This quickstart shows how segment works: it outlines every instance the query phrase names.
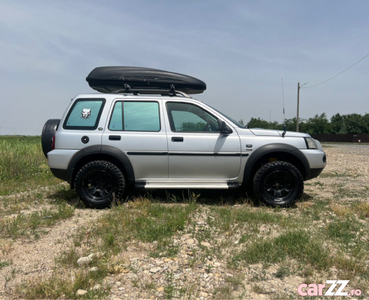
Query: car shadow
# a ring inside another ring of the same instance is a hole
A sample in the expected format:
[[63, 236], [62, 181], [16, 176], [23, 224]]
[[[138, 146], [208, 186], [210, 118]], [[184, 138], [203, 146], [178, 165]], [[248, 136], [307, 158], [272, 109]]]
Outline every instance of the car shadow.
[[[209, 190], [181, 189], [151, 190], [133, 189], [126, 193], [123, 200], [119, 203], [124, 203], [144, 198], [154, 203], [162, 203], [167, 204], [180, 203], [184, 204], [194, 202], [199, 204], [221, 206], [231, 206], [243, 204], [255, 207], [261, 207], [266, 206], [265, 204], [256, 202], [243, 188], [234, 188], [236, 189], [222, 190]], [[80, 209], [86, 208], [85, 206], [79, 198], [75, 190], [68, 189], [61, 190], [49, 195], [49, 198], [57, 202], [65, 202]], [[297, 204], [313, 200], [313, 197], [308, 194], [303, 193], [302, 197], [296, 201]], [[297, 208], [296, 204], [290, 208]]]
[[213, 205], [232, 205], [250, 203], [248, 204], [253, 204], [253, 202], [244, 189], [218, 190], [210, 189], [212, 190], [200, 189], [202, 190], [190, 189], [174, 189], [172, 190], [168, 189], [166, 190], [152, 190], [148, 191], [138, 190], [133, 190], [127, 198], [128, 201], [133, 200], [138, 197], [144, 197], [148, 198], [151, 202], [172, 203], [186, 203], [195, 202], [200, 204]]

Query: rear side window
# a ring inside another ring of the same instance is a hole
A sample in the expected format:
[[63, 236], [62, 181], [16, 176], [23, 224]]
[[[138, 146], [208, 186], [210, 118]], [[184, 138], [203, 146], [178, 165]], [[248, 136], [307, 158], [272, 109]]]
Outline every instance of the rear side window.
[[77, 99], [74, 103], [69, 112], [63, 125], [63, 128], [68, 129], [93, 130], [97, 128], [100, 117], [105, 103], [105, 99]]
[[156, 132], [160, 131], [160, 123], [159, 104], [156, 102], [143, 101], [137, 102], [132, 101], [126, 102], [117, 102], [114, 107], [109, 126], [109, 130], [116, 131], [139, 131]]

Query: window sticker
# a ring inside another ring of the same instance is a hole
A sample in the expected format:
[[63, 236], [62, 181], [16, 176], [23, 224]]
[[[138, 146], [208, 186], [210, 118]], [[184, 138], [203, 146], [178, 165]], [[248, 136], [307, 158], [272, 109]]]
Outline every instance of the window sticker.
[[91, 115], [91, 111], [93, 111], [89, 108], [83, 108], [81, 115], [82, 118], [87, 120]]

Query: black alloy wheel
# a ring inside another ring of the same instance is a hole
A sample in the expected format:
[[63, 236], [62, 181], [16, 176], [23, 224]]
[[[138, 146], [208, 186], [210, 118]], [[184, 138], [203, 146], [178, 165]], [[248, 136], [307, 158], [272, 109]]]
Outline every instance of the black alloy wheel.
[[253, 191], [255, 196], [258, 201], [261, 201], [268, 205], [274, 206], [287, 207], [291, 206], [302, 195], [304, 186], [302, 176], [298, 169], [288, 162], [280, 161], [273, 161], [275, 162], [270, 162], [261, 167], [255, 174], [253, 182]]
[[76, 189], [81, 199], [87, 207], [98, 208], [102, 208], [109, 207], [116, 200], [118, 201], [123, 196], [125, 185], [124, 175], [118, 167], [107, 161], [92, 161], [83, 166], [76, 175], [75, 182]]

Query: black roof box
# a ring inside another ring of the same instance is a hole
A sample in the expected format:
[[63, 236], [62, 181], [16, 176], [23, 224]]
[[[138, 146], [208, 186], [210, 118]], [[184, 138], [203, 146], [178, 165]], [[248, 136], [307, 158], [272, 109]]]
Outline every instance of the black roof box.
[[139, 67], [115, 66], [108, 66], [106, 67], [98, 67], [91, 71], [86, 79], [92, 89], [104, 93], [115, 93], [122, 92], [145, 93], [175, 94], [176, 90], [187, 94], [195, 94], [202, 93], [206, 88], [206, 83], [193, 77], [182, 74], [155, 69]]

